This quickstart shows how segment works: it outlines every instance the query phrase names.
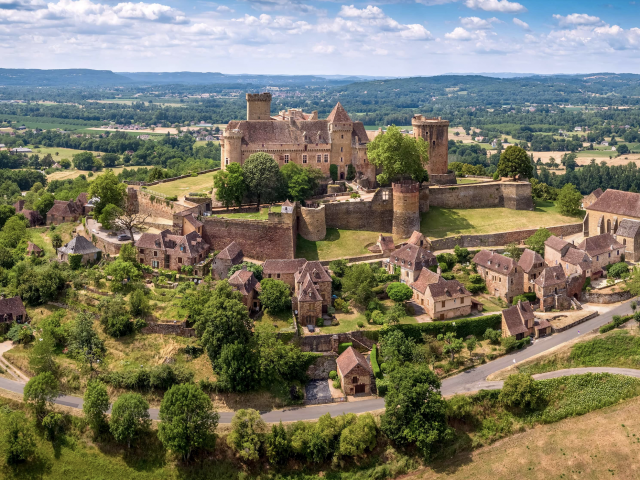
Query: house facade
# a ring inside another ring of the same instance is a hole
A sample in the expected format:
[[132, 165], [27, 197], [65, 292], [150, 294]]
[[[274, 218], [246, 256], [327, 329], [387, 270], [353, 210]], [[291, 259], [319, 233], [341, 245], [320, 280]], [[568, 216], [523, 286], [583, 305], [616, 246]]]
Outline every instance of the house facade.
[[535, 251], [526, 248], [518, 261], [518, 266], [522, 269], [523, 277], [523, 288], [525, 292], [533, 292], [534, 288], [534, 281], [544, 269], [546, 265], [543, 257]]
[[206, 259], [210, 247], [197, 232], [192, 232], [186, 235], [175, 235], [168, 229], [156, 234], [148, 233], [144, 232], [136, 244], [139, 263], [158, 269], [160, 268], [179, 271], [188, 266], [195, 267]]
[[623, 219], [635, 220], [640, 221], [640, 193], [626, 192], [612, 189], [608, 189], [589, 205], [585, 205], [585, 209], [587, 213], [583, 222], [583, 233], [585, 237], [590, 237], [600, 235], [606, 233], [616, 234], [620, 224]]
[[271, 278], [283, 281], [285, 283], [289, 286], [293, 293], [295, 290], [295, 275], [301, 267], [302, 268], [307, 261], [304, 259], [301, 258], [297, 259], [292, 259], [266, 260], [263, 265], [263, 278]]
[[88, 195], [85, 193], [81, 193], [75, 200], [65, 201], [55, 200], [55, 203], [47, 213], [46, 225], [58, 225], [67, 222], [76, 222], [83, 216], [93, 210], [93, 206], [88, 203]]
[[256, 312], [260, 310], [261, 303], [259, 299], [259, 294], [261, 290], [260, 284], [253, 273], [246, 270], [238, 270], [229, 278], [229, 282], [232, 287], [241, 293], [244, 305], [247, 307], [250, 312]]
[[535, 318], [533, 308], [530, 302], [525, 302], [519, 301], [517, 304], [502, 311], [502, 333], [503, 337], [507, 337], [514, 336], [518, 341], [528, 336], [536, 338], [548, 335], [552, 333], [552, 326], [547, 320]]
[[373, 370], [363, 355], [352, 347], [348, 347], [336, 360], [337, 366], [337, 372], [343, 391], [347, 395], [371, 395], [371, 389]]
[[390, 257], [383, 262], [383, 267], [391, 274], [395, 273], [396, 266], [400, 269], [400, 282], [410, 285], [416, 281], [422, 269], [437, 266], [438, 264], [436, 256], [425, 248], [411, 243], [408, 243], [390, 253]]
[[328, 308], [331, 304], [332, 285], [332, 281], [327, 268], [322, 266], [319, 261], [307, 261], [294, 275], [295, 289], [292, 301], [292, 307], [297, 313], [299, 323], [304, 326], [311, 324], [315, 324], [316, 320], [328, 312]]
[[616, 232], [616, 240], [625, 247], [625, 260], [636, 262], [640, 260], [640, 220], [633, 220], [625, 218], [621, 221], [618, 229]]
[[218, 254], [213, 261], [212, 266], [212, 271], [215, 277], [219, 279], [223, 279], [227, 277], [232, 266], [237, 265], [243, 262], [244, 258], [243, 252], [239, 245], [234, 241]]
[[474, 301], [472, 295], [461, 283], [456, 280], [445, 280], [439, 273], [435, 273], [427, 269], [422, 269], [419, 276], [416, 281], [411, 284], [413, 291], [413, 301], [420, 306], [431, 319], [436, 320], [444, 320], [468, 315], [480, 308], [477, 302]]
[[475, 263], [478, 273], [486, 283], [487, 289], [491, 295], [502, 298], [508, 303], [511, 303], [514, 297], [524, 293], [523, 277], [523, 271], [513, 259], [488, 250], [482, 250], [474, 256], [472, 261]]
[[86, 265], [88, 263], [96, 263], [101, 260], [102, 251], [93, 245], [89, 240], [82, 236], [77, 235], [69, 242], [63, 246], [57, 249], [57, 256], [59, 261], [69, 263], [69, 255], [82, 255], [82, 259], [81, 261], [82, 265]]
[[26, 309], [20, 297], [18, 295], [10, 298], [0, 298], [0, 325], [9, 325], [14, 322], [19, 323], [27, 323], [29, 320]]
[[613, 234], [606, 233], [585, 238], [582, 242], [578, 244], [578, 248], [586, 252], [592, 262], [593, 274], [596, 275], [603, 270], [604, 266], [620, 262], [625, 254], [625, 247], [622, 243], [618, 242]]

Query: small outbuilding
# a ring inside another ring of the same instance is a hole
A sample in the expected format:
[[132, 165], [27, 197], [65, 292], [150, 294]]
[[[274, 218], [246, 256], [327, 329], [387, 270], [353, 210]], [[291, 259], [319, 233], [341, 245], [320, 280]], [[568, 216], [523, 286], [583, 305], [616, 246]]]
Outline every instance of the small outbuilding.
[[363, 355], [352, 347], [348, 347], [337, 359], [337, 372], [345, 395], [355, 395], [357, 394], [370, 395], [373, 371], [371, 367]]
[[25, 323], [29, 320], [27, 312], [19, 295], [11, 298], [0, 298], [0, 324], [10, 324], [14, 322], [21, 323]]
[[93, 245], [89, 240], [82, 236], [78, 235], [65, 245], [57, 250], [59, 261], [69, 263], [69, 259], [71, 255], [82, 255], [81, 264], [85, 265], [90, 262], [97, 262], [101, 259], [102, 251]]
[[38, 257], [43, 255], [44, 253], [42, 249], [33, 243], [28, 241], [26, 255], [29, 256], [34, 256]]

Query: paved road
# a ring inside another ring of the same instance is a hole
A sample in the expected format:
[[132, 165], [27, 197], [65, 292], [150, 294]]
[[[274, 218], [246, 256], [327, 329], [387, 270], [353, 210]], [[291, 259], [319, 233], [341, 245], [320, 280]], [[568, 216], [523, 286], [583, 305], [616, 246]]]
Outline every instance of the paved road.
[[[543, 339], [536, 340], [533, 344], [525, 349], [506, 355], [488, 363], [468, 370], [455, 376], [443, 380], [441, 391], [446, 396], [458, 393], [473, 392], [482, 389], [496, 389], [502, 386], [502, 381], [486, 381], [487, 376], [500, 370], [576, 338], [605, 324], [610, 322], [614, 315], [625, 315], [631, 313], [631, 300], [576, 327]], [[295, 407], [261, 413], [266, 422], [313, 420], [326, 413], [336, 416], [345, 413], [362, 413], [384, 408], [384, 398], [372, 398], [374, 399], [305, 407]], [[600, 367], [571, 369], [552, 372], [533, 376], [537, 379], [552, 378], [589, 372], [598, 373], [610, 373], [628, 375], [640, 378], [640, 370]], [[0, 377], [0, 388], [22, 395], [24, 384]], [[82, 398], [70, 396], [62, 396], [55, 400], [57, 404], [82, 409]], [[231, 423], [234, 412], [220, 412], [220, 423]], [[150, 409], [151, 419], [158, 419], [158, 409]]]

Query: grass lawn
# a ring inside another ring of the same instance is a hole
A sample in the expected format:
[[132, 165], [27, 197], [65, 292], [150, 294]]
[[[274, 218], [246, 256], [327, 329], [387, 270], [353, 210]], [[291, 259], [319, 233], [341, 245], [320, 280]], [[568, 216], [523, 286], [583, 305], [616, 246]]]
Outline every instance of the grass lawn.
[[481, 181], [482, 180], [470, 178], [457, 178], [457, 184], [471, 184], [480, 183]]
[[493, 312], [498, 313], [502, 311], [505, 307], [500, 303], [499, 303], [497, 298], [492, 296], [488, 294], [478, 294], [473, 298], [483, 304], [483, 312]]
[[206, 193], [212, 190], [213, 186], [213, 177], [215, 172], [210, 172], [210, 173], [199, 175], [195, 177], [189, 177], [182, 179], [156, 185], [148, 188], [148, 191], [153, 192], [157, 192], [169, 196], [182, 196], [191, 192]]
[[[260, 212], [236, 213], [228, 213], [230, 214], [223, 213], [219, 213], [215, 215], [226, 218], [238, 219], [253, 220], [268, 220], [269, 207], [262, 207]], [[281, 207], [279, 206], [272, 207], [272, 212], [277, 213], [281, 212]]]
[[[68, 159], [72, 162], [73, 155], [86, 151], [85, 150], [71, 149], [69, 148], [51, 147], [38, 146], [37, 148], [32, 145], [29, 145], [28, 148], [32, 148], [33, 152], [39, 154], [41, 158], [50, 153], [54, 160], [58, 162], [64, 158]], [[101, 152], [90, 152], [95, 156]]]
[[[193, 146], [195, 148], [199, 146], [206, 146], [207, 143], [209, 143], [209, 141], [196, 141]], [[220, 142], [216, 140], [211, 141], [215, 144], [219, 144]]]
[[[62, 180], [73, 179], [81, 175], [81, 174], [88, 175], [89, 171], [77, 170], [73, 168], [67, 170], [59, 170], [47, 176], [47, 180]], [[111, 169], [116, 176], [125, 168], [123, 167], [116, 167]], [[99, 176], [104, 173], [108, 169], [104, 169], [101, 171], [93, 172], [93, 178]]]
[[72, 234], [75, 230], [77, 224], [71, 223], [65, 223], [56, 227], [55, 231], [51, 231], [49, 227], [37, 227], [28, 229], [28, 233], [31, 235], [30, 240], [35, 244], [44, 250], [47, 257], [55, 257], [56, 253], [51, 244], [51, 234], [55, 232], [61, 235], [62, 239], [65, 244], [72, 239]]
[[436, 207], [431, 207], [429, 212], [422, 214], [421, 223], [421, 233], [431, 238], [441, 238], [454, 235], [467, 234], [482, 234], [543, 227], [581, 222], [582, 217], [569, 217], [561, 215], [553, 202], [537, 201], [535, 210], [531, 211], [502, 208], [462, 209], [447, 209]]
[[326, 228], [326, 236], [324, 240], [313, 242], [298, 236], [297, 243], [296, 257], [311, 260], [326, 260], [352, 256], [364, 255], [371, 253], [364, 247], [378, 241], [379, 233], [366, 231], [348, 230], [343, 230], [332, 228]]

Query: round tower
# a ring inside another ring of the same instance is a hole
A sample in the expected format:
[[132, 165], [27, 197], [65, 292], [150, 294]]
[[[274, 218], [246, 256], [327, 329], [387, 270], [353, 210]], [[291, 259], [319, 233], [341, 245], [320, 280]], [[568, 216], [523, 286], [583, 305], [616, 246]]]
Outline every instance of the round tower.
[[396, 236], [402, 238], [407, 238], [411, 236], [413, 232], [420, 230], [420, 187], [418, 183], [410, 180], [397, 183], [393, 183], [393, 218], [392, 233]]
[[326, 236], [325, 205], [312, 205], [310, 204], [306, 207], [300, 207], [299, 212], [299, 216], [298, 233], [305, 239], [311, 241], [316, 241], [323, 240]]
[[271, 113], [270, 113], [272, 97], [271, 93], [266, 92], [264, 93], [254, 94], [246, 93], [247, 111], [247, 120], [251, 121], [256, 120], [271, 120]]
[[430, 178], [431, 183], [440, 184], [456, 184], [455, 175], [448, 172], [448, 135], [449, 121], [439, 118], [428, 118], [421, 115], [415, 115], [412, 119], [413, 134], [415, 138], [423, 138], [429, 145], [429, 162], [427, 168]]
[[241, 147], [243, 135], [239, 129], [225, 129], [221, 145], [221, 169], [225, 170], [228, 165], [232, 163], [242, 163], [242, 154]]

